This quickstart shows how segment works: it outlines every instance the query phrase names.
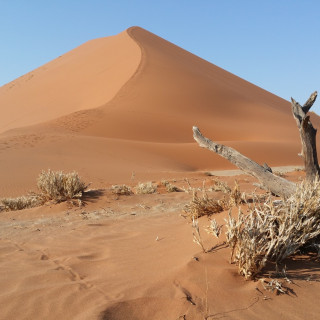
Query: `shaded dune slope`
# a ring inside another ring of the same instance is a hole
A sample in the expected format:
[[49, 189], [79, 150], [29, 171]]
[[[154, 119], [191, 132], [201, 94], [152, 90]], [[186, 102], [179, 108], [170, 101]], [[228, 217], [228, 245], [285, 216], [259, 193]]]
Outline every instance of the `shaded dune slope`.
[[[6, 117], [1, 120], [1, 130], [10, 129], [1, 135], [0, 144], [4, 185], [0, 191], [3, 194], [20, 192], [34, 185], [34, 179], [42, 168], [77, 170], [85, 178], [97, 184], [121, 182], [130, 179], [133, 170], [140, 181], [149, 174], [166, 172], [223, 169], [232, 167], [227, 161], [197, 146], [193, 141], [191, 127], [197, 124], [207, 137], [234, 147], [259, 162], [266, 162], [270, 165], [293, 165], [302, 164], [297, 154], [300, 150], [300, 142], [297, 129], [288, 102], [202, 59], [139, 27], [133, 27], [117, 36], [93, 40], [83, 45], [27, 75], [7, 85], [0, 88], [1, 106], [7, 105]], [[19, 186], [13, 185], [12, 181], [18, 182]], [[21, 156], [25, 165], [21, 167]]]

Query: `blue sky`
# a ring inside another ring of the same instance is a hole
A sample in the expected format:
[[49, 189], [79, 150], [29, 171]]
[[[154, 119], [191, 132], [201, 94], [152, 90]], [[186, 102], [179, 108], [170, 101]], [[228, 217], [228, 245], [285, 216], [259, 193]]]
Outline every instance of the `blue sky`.
[[[0, 86], [32, 70], [91, 39], [116, 34], [133, 25], [138, 25], [227, 70], [287, 100], [292, 96], [303, 104], [311, 92], [320, 88], [320, 0], [314, 0], [149, 0], [50, 0], [0, 0]], [[320, 106], [314, 110], [320, 114]]]

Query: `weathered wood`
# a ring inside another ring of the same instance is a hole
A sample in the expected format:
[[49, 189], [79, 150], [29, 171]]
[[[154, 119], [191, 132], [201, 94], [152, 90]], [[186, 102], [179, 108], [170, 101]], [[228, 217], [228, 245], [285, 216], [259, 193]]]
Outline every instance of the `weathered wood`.
[[[277, 195], [288, 197], [295, 192], [296, 186], [294, 183], [273, 174], [271, 168], [265, 164], [262, 166], [250, 159], [246, 157], [234, 149], [214, 142], [203, 136], [197, 127], [193, 127], [193, 135], [200, 147], [206, 148], [218, 154], [223, 157], [245, 172], [257, 178], [261, 183], [264, 188]], [[316, 142], [316, 135], [317, 131], [313, 126], [308, 115], [307, 114], [317, 98], [317, 92], [315, 91], [306, 102], [303, 106], [302, 106], [292, 98], [292, 111], [298, 127], [300, 135], [302, 147], [302, 151], [300, 155], [304, 157], [306, 175], [306, 179], [310, 181], [320, 176], [320, 169], [317, 157]]]
[[282, 196], [286, 198], [293, 194], [296, 188], [295, 184], [287, 180], [272, 174], [269, 170], [243, 155], [234, 149], [230, 147], [220, 144], [214, 142], [207, 138], [203, 136], [199, 129], [197, 127], [193, 127], [193, 136], [196, 141], [200, 147], [206, 148], [220, 155], [245, 172], [257, 178], [266, 188], [268, 190], [277, 195]]
[[316, 136], [317, 130], [313, 126], [310, 120], [310, 116], [306, 115], [314, 103], [317, 97], [317, 92], [314, 92], [306, 102], [303, 106], [302, 106], [291, 97], [292, 107], [292, 112], [297, 124], [299, 131], [301, 140], [302, 148], [301, 155], [304, 159], [304, 162], [307, 180], [312, 180], [316, 177], [320, 175], [320, 170], [317, 157], [316, 142]]
[[266, 163], [264, 163], [263, 166], [265, 169], [272, 173], [273, 173], [271, 167], [268, 167], [270, 166]]

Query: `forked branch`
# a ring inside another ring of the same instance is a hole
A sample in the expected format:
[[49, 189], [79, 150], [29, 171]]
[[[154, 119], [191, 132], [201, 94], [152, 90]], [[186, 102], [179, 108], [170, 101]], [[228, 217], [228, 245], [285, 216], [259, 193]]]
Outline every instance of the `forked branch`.
[[[275, 194], [286, 198], [292, 195], [295, 191], [296, 187], [295, 183], [289, 181], [273, 174], [267, 166], [262, 166], [230, 147], [214, 142], [203, 136], [199, 129], [197, 127], [193, 127], [193, 136], [199, 146], [207, 149], [220, 155], [245, 172], [257, 178], [265, 188]], [[301, 105], [292, 98], [292, 111], [298, 127], [301, 139], [302, 147], [302, 156], [304, 157], [306, 174], [307, 180], [313, 180], [315, 177], [320, 175], [320, 170], [317, 157], [316, 144], [316, 134], [317, 130], [313, 128], [310, 118], [307, 114], [317, 98], [317, 92], [314, 92], [302, 107]]]
[[317, 176], [319, 176], [320, 170], [317, 157], [316, 142], [316, 136], [317, 130], [313, 126], [310, 120], [310, 116], [306, 115], [314, 103], [317, 97], [317, 92], [313, 92], [307, 102], [302, 106], [292, 98], [291, 99], [292, 109], [293, 115], [296, 121], [299, 131], [301, 140], [302, 148], [301, 154], [304, 159], [305, 168], [306, 172], [306, 179], [310, 181], [314, 179]]

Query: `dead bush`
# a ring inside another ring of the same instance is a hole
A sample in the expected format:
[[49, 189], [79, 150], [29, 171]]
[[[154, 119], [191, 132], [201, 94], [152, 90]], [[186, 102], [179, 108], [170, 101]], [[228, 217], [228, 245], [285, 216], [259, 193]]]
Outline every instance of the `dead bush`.
[[229, 198], [230, 196], [229, 205], [230, 207], [237, 206], [242, 205], [240, 204], [246, 203], [246, 195], [245, 193], [241, 193], [240, 188], [240, 187], [237, 181], [235, 179], [235, 185], [233, 189], [229, 191]]
[[76, 199], [78, 200], [78, 204], [81, 205], [81, 199], [83, 192], [89, 187], [80, 178], [77, 172], [68, 173], [64, 173], [60, 171], [54, 171], [48, 170], [47, 172], [43, 171], [40, 174], [37, 181], [37, 185], [40, 192], [38, 193], [32, 193], [28, 195], [15, 198], [5, 198], [0, 201], [3, 205], [4, 209], [9, 210], [19, 210], [39, 206], [50, 200], [58, 202]]
[[193, 194], [193, 198], [191, 202], [184, 207], [184, 211], [187, 215], [189, 217], [192, 219], [196, 219], [202, 216], [206, 215], [210, 215], [223, 211], [223, 208], [219, 202], [219, 201], [208, 197], [207, 193], [204, 190], [201, 198], [198, 196], [196, 191], [194, 191]]
[[51, 171], [50, 169], [47, 171], [42, 171], [39, 176], [37, 181], [37, 185], [43, 197], [47, 200], [53, 200], [59, 202], [74, 199], [80, 199], [83, 193], [87, 188], [89, 186], [84, 183], [76, 172], [66, 173], [61, 172], [63, 171]]
[[265, 265], [267, 261], [275, 262], [277, 267], [286, 258], [294, 254], [313, 241], [319, 241], [320, 229], [320, 183], [318, 178], [313, 182], [304, 182], [298, 185], [296, 192], [288, 199], [284, 200], [273, 201], [271, 196], [262, 204], [255, 201], [249, 208], [249, 213], [244, 215], [239, 208], [238, 218], [233, 217], [229, 211], [229, 218], [225, 220], [227, 229], [226, 233], [228, 246], [231, 248], [231, 261], [238, 265], [239, 272], [247, 278], [254, 278], [262, 269]]
[[152, 184], [152, 182], [149, 182], [145, 183], [140, 183], [136, 186], [135, 191], [136, 189], [136, 194], [151, 194], [156, 192], [157, 190], [157, 186]]
[[161, 184], [166, 187], [166, 191], [170, 193], [173, 192], [180, 192], [184, 190], [182, 190], [176, 186], [172, 184], [168, 181], [167, 180], [163, 180], [162, 182], [161, 180]]
[[210, 190], [210, 191], [214, 191], [218, 192], [220, 191], [224, 193], [230, 194], [231, 193], [231, 189], [226, 182], [221, 181], [216, 179], [213, 180], [213, 185]]
[[132, 193], [132, 191], [130, 187], [125, 185], [112, 185], [111, 190], [113, 194], [120, 195], [131, 195]]
[[5, 210], [12, 211], [21, 210], [23, 209], [36, 207], [41, 205], [44, 203], [44, 199], [39, 195], [35, 195], [30, 195], [13, 198], [5, 198], [1, 199], [1, 203], [3, 204]]

